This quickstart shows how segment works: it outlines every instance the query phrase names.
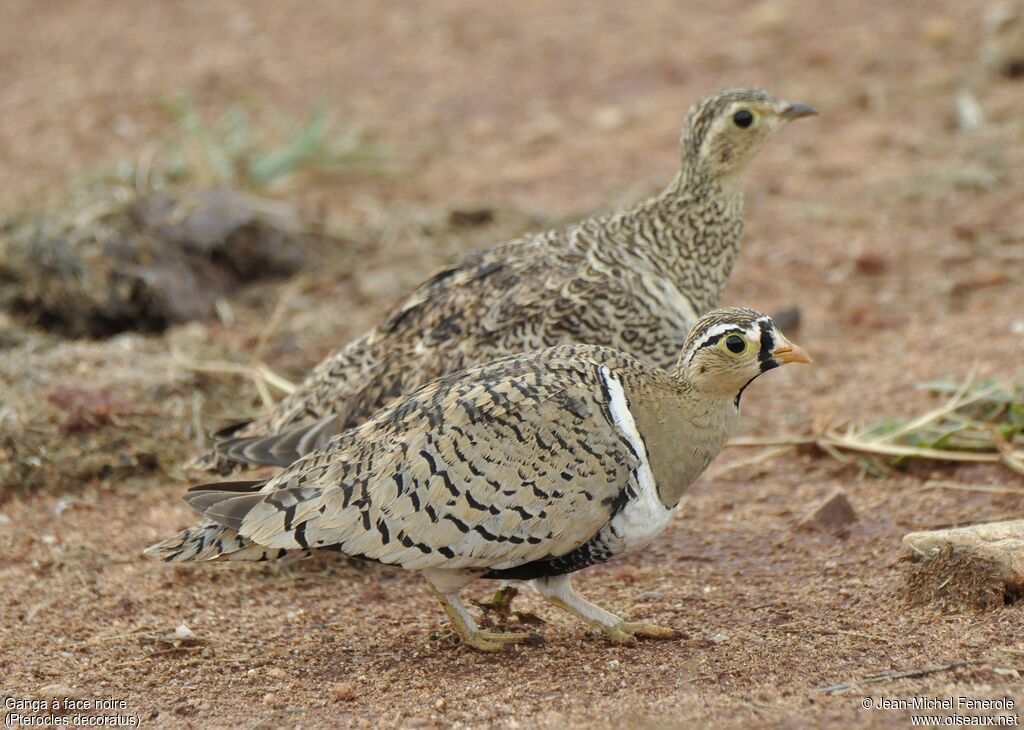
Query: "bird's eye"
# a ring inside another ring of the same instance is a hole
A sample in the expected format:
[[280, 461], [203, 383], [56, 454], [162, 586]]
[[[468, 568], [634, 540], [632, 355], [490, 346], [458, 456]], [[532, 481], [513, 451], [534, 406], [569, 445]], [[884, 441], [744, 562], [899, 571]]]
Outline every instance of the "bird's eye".
[[749, 350], [751, 345], [750, 341], [741, 335], [730, 335], [722, 341], [722, 348], [734, 355], [740, 355], [744, 354]]
[[733, 121], [736, 126], [745, 129], [751, 127], [755, 121], [755, 114], [751, 111], [746, 109], [742, 109], [733, 114]]

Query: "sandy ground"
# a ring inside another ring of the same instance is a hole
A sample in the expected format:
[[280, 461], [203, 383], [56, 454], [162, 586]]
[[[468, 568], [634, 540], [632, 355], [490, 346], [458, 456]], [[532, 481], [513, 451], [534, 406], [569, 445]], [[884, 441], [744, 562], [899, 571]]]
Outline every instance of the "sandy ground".
[[[517, 231], [638, 198], [674, 174], [678, 128], [690, 102], [724, 84], [753, 83], [820, 108], [821, 117], [792, 126], [767, 148], [748, 176], [747, 244], [726, 299], [766, 310], [799, 306], [804, 320], [794, 338], [815, 356], [815, 368], [785, 369], [757, 383], [744, 406], [746, 434], [804, 433], [828, 423], [907, 416], [932, 401], [914, 386], [937, 378], [1024, 377], [1024, 122], [1020, 116], [1023, 82], [986, 75], [976, 63], [985, 39], [981, 8], [970, 2], [792, 1], [613, 4], [576, 2], [312, 3], [273, 2], [49, 3], [10, 0], [0, 30], [0, 208], [10, 214], [43, 203], [70, 180], [135, 157], [168, 128], [160, 99], [188, 94], [211, 116], [241, 99], [304, 115], [322, 96], [333, 101], [337, 119], [364, 125], [413, 169], [410, 175], [368, 180], [324, 180], [287, 195], [362, 233], [292, 284], [263, 284], [230, 298], [236, 322], [184, 325], [160, 336], [123, 335], [104, 342], [60, 342], [36, 332], [0, 352], [0, 458], [8, 461], [0, 504], [0, 657], [4, 700], [113, 698], [148, 727], [906, 727], [910, 711], [862, 708], [862, 701], [934, 696], [1024, 702], [1021, 604], [984, 611], [945, 612], [906, 600], [901, 536], [910, 530], [1024, 516], [1020, 495], [929, 489], [929, 479], [1021, 487], [1021, 478], [999, 468], [914, 464], [881, 480], [809, 451], [745, 466], [750, 450], [729, 448], [694, 489], [672, 527], [645, 553], [580, 574], [581, 592], [626, 616], [676, 627], [679, 639], [613, 648], [527, 595], [521, 605], [541, 617], [546, 643], [491, 657], [458, 647], [421, 579], [372, 567], [174, 569], [141, 559], [141, 548], [191, 521], [177, 464], [199, 447], [203, 432], [260, 407], [251, 382], [186, 370], [179, 360], [260, 358], [295, 379], [328, 350], [358, 333], [430, 269], [462, 250], [491, 244]], [[65, 435], [49, 394], [61, 384], [100, 387], [132, 396], [135, 407], [96, 427]], [[801, 532], [795, 525], [811, 504], [841, 486], [860, 517], [843, 535]], [[966, 133], [955, 128], [954, 98], [966, 84], [987, 113], [985, 126]], [[447, 225], [448, 210], [483, 206], [499, 209], [497, 222], [464, 231]], [[883, 673], [935, 669], [828, 693], [823, 689]], [[201, 643], [164, 641], [184, 622]]]

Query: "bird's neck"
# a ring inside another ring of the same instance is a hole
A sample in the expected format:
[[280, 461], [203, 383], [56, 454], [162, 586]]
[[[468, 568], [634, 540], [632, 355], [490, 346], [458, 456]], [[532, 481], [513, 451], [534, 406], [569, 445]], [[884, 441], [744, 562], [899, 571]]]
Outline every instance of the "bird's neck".
[[696, 312], [700, 313], [715, 307], [739, 254], [743, 227], [743, 193], [739, 185], [709, 177], [685, 166], [674, 180], [658, 195], [610, 218], [605, 230], [609, 235], [598, 237], [599, 244], [607, 255], [616, 257], [629, 269], [640, 265], [669, 280], [689, 299]]
[[638, 428], [644, 439], [660, 499], [667, 508], [673, 508], [691, 485], [721, 450], [738, 422], [738, 411], [729, 398], [707, 396], [678, 374], [659, 371], [656, 377], [625, 386], [632, 403], [631, 408]]

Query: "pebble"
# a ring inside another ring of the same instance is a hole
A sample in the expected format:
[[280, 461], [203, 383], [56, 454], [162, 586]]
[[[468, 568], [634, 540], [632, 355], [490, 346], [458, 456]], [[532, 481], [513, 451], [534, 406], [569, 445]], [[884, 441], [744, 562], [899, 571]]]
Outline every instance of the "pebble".
[[356, 695], [354, 687], [349, 683], [340, 683], [335, 685], [331, 690], [331, 694], [336, 700], [343, 701], [351, 701], [355, 699]]
[[609, 661], [609, 668], [612, 670], [618, 670], [620, 667], [620, 661], [616, 659], [614, 660]]
[[844, 491], [837, 488], [823, 500], [815, 505], [811, 509], [799, 522], [799, 528], [827, 531], [834, 531], [841, 530], [857, 520], [857, 516]]
[[665, 596], [661, 591], [647, 591], [636, 595], [634, 600], [638, 602], [643, 602], [659, 600]]

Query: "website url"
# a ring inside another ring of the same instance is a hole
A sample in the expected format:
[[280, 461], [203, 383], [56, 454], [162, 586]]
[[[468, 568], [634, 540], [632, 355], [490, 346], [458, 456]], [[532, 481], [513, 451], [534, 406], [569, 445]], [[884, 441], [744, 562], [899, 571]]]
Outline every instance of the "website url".
[[1020, 717], [1016, 715], [977, 716], [969, 715], [911, 715], [911, 725], [919, 727], [1007, 727], [1020, 725]]

